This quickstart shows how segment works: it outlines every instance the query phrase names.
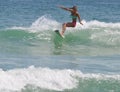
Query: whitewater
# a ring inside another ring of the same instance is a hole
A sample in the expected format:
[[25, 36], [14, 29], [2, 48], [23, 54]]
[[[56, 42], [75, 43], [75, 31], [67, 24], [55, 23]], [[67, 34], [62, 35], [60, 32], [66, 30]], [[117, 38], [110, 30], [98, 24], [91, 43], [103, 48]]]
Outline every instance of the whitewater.
[[[38, 67], [40, 68], [35, 68], [34, 66], [30, 66], [29, 68], [20, 69], [16, 69], [7, 71], [0, 70], [0, 75], [1, 73], [0, 80], [0, 91], [3, 92], [20, 92], [20, 90], [24, 90], [21, 92], [26, 92], [27, 90], [41, 90], [42, 87], [43, 91], [44, 89], [47, 89], [47, 91], [44, 91], [45, 92], [49, 92], [48, 90], [52, 90], [61, 91], [69, 89], [77, 88], [75, 87], [80, 86], [84, 84], [83, 82], [87, 82], [88, 86], [91, 88], [93, 87], [88, 83], [91, 81], [95, 82], [92, 84], [96, 84], [101, 86], [100, 90], [101, 89], [104, 82], [106, 82], [106, 83], [109, 87], [111, 84], [115, 86], [116, 87], [112, 89], [114, 89], [118, 88], [120, 86], [119, 82], [118, 82], [116, 86], [115, 82], [119, 81], [120, 81], [120, 75], [113, 75], [95, 74], [84, 74], [80, 71], [76, 70], [65, 69], [61, 70], [55, 69], [52, 70], [48, 68], [44, 68]], [[79, 90], [85, 90], [84, 88], [80, 88]], [[112, 83], [109, 81], [110, 79], [112, 82]], [[110, 92], [112, 90], [111, 88]], [[97, 87], [96, 85], [95, 87]], [[38, 91], [34, 91], [36, 92]]]

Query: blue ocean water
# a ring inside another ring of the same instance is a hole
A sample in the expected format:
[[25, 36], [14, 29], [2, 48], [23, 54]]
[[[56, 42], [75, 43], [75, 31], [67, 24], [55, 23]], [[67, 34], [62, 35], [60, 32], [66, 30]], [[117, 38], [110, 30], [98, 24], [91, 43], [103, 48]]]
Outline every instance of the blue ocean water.
[[[0, 0], [0, 92], [120, 92], [120, 39], [120, 4], [120, 0]], [[71, 21], [70, 13], [58, 8], [59, 4], [68, 7], [72, 7], [73, 5], [77, 5], [82, 21], [84, 25], [82, 26], [77, 22], [76, 28], [67, 28], [64, 39], [61, 38], [53, 31], [57, 29], [61, 30], [62, 23]]]

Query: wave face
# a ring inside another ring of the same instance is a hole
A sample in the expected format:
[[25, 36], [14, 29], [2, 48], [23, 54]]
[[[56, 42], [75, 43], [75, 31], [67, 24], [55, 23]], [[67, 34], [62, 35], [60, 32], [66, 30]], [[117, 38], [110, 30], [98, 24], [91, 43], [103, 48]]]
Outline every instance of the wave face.
[[[65, 39], [61, 39], [57, 34], [55, 34], [54, 30], [58, 29], [61, 30], [61, 23], [58, 22], [52, 19], [45, 17], [47, 16], [42, 16], [34, 22], [32, 24], [30, 27], [14, 27], [3, 29], [0, 30], [0, 42], [1, 46], [0, 51], [1, 49], [2, 53], [19, 53], [17, 54], [29, 53], [38, 55], [39, 54], [44, 54], [48, 55], [55, 54], [59, 54], [64, 55], [68, 54], [73, 55], [106, 55], [119, 54], [120, 46], [120, 23], [109, 23], [101, 22], [96, 20], [90, 21], [83, 21], [84, 25], [82, 27], [78, 22], [77, 25], [75, 28], [67, 28], [66, 32], [65, 33]], [[23, 50], [24, 48], [25, 50], [25, 51]], [[41, 50], [45, 49], [44, 50], [44, 51]], [[39, 52], [38, 50], [39, 48]]]
[[58, 91], [67, 92], [65, 91], [73, 92], [77, 92], [80, 90], [84, 92], [90, 92], [88, 91], [96, 92], [96, 88], [98, 91], [98, 92], [102, 90], [104, 92], [107, 90], [108, 92], [111, 91], [115, 92], [119, 92], [120, 90], [119, 85], [120, 87], [120, 75], [114, 75], [96, 74], [88, 74], [90, 73], [85, 74], [78, 70], [64, 69], [61, 70], [57, 69], [44, 68], [31, 66], [27, 68], [9, 70], [7, 71], [0, 70], [0, 88], [0, 92], [29, 92], [27, 91], [34, 92], [54, 92]]

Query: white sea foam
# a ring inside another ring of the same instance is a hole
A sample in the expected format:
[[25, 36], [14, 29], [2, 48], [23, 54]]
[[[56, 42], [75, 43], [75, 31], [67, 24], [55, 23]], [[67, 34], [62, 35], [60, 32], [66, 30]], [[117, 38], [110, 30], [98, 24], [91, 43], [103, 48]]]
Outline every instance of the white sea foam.
[[3, 90], [10, 90], [17, 91], [23, 89], [26, 85], [30, 84], [31, 85], [37, 86], [41, 88], [43, 88], [55, 90], [59, 90], [70, 89], [76, 86], [77, 82], [77, 80], [72, 76], [74, 76], [73, 71], [69, 70], [54, 70], [47, 68], [36, 68], [32, 66], [33, 67], [31, 67], [24, 69], [17, 69], [6, 71], [1, 70], [0, 73], [1, 77], [0, 75], [0, 92]]
[[60, 25], [57, 21], [50, 19], [45, 16], [43, 16], [39, 18], [34, 22], [32, 24], [30, 27], [31, 29], [40, 30], [54, 30], [59, 28], [60, 26]]
[[30, 67], [22, 69], [15, 69], [6, 71], [0, 70], [0, 92], [18, 91], [19, 91], [25, 88], [25, 86], [30, 85], [34, 85], [34, 86], [46, 89], [54, 90], [59, 91], [61, 91], [65, 89], [71, 89], [77, 87], [79, 81], [78, 78], [82, 78], [83, 80], [85, 79], [89, 79], [94, 78], [98, 80], [110, 80], [108, 79], [120, 80], [120, 75], [112, 75], [96, 74], [83, 74], [81, 71], [77, 70], [64, 69], [62, 70], [56, 69], [44, 68], [38, 67], [40, 68], [35, 68], [34, 66], [30, 66]]
[[[63, 23], [57, 22], [56, 20], [52, 19], [48, 16], [44, 15], [46, 16], [42, 16], [37, 19], [28, 27], [13, 27], [10, 29], [17, 29], [24, 30], [28, 30], [32, 32], [35, 32], [47, 30], [54, 30], [59, 29], [59, 30], [63, 29], [61, 28]], [[101, 28], [102, 29], [103, 28], [116, 29], [120, 30], [120, 23], [114, 23], [110, 22], [112, 23], [101, 22], [96, 20], [88, 21], [84, 20], [82, 21], [84, 25], [81, 25], [81, 24], [77, 22], [77, 24], [75, 28], [67, 28], [67, 30], [74, 30], [89, 29], [97, 29]], [[65, 20], [64, 22], [66, 22]]]
[[84, 27], [87, 28], [99, 28], [97, 27], [102, 28], [115, 28], [118, 29], [116, 28], [120, 29], [120, 23], [112, 23], [111, 21], [111, 23], [96, 21], [98, 20], [87, 21], [83, 20]]
[[[26, 30], [30, 32], [36, 32], [48, 30], [53, 30], [53, 31], [57, 29], [61, 29], [61, 24], [58, 22], [54, 20], [49, 18], [48, 16], [43, 16], [41, 17], [40, 17], [36, 20], [28, 27], [17, 27], [15, 26], [10, 28], [11, 29], [17, 29], [22, 30]], [[8, 29], [9, 29], [9, 28], [8, 28]]]

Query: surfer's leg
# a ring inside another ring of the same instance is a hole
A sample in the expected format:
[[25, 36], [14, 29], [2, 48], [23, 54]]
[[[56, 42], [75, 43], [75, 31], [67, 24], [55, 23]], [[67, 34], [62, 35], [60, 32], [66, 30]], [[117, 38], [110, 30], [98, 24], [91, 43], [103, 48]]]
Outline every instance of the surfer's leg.
[[62, 28], [61, 35], [63, 35], [66, 29], [66, 23], [64, 23], [63, 25], [62, 23]]
[[66, 27], [75, 27], [75, 25], [73, 23], [69, 22], [68, 23], [64, 23], [62, 26], [62, 30], [61, 35], [63, 35], [66, 29]]
[[73, 22], [72, 23], [70, 22], [66, 24], [66, 27], [75, 27], [76, 24]]

